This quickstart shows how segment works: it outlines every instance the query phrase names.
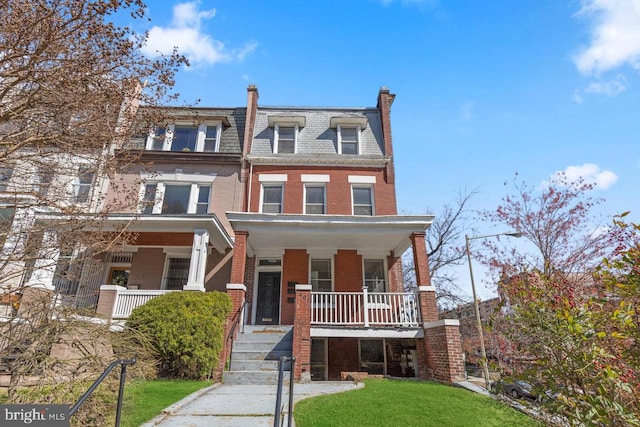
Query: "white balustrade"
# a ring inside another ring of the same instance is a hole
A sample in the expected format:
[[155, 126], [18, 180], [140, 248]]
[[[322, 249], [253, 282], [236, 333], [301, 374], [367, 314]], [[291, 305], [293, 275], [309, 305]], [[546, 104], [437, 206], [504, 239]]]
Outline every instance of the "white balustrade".
[[129, 289], [117, 290], [116, 299], [114, 305], [113, 319], [127, 319], [135, 308], [144, 304], [156, 297], [171, 292], [176, 292], [172, 290], [149, 290]]
[[420, 325], [420, 316], [417, 296], [413, 293], [375, 293], [365, 291], [361, 292], [311, 292], [311, 325], [338, 326], [358, 326], [367, 327], [371, 326], [416, 327]]

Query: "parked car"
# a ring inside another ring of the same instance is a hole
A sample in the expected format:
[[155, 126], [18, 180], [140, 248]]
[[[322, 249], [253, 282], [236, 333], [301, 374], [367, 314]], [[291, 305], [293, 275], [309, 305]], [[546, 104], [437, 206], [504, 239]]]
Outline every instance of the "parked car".
[[536, 399], [537, 395], [534, 390], [534, 387], [529, 383], [523, 380], [507, 378], [504, 378], [491, 384], [492, 391], [499, 393], [508, 394], [516, 399], [523, 398]]

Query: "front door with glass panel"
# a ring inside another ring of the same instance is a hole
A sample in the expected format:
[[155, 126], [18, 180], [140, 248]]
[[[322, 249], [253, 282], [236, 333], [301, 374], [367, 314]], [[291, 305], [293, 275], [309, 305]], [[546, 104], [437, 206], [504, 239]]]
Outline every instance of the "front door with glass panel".
[[256, 324], [268, 325], [279, 324], [280, 289], [281, 276], [281, 272], [259, 272], [258, 277], [258, 288], [256, 310]]

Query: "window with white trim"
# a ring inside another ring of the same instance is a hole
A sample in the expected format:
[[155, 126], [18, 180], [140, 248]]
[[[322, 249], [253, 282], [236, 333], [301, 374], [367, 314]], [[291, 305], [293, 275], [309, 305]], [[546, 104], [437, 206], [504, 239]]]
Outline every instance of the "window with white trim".
[[339, 154], [354, 154], [356, 155], [360, 153], [360, 126], [351, 126], [337, 125], [338, 140]]
[[163, 289], [170, 290], [181, 290], [187, 285], [189, 273], [190, 261], [190, 255], [167, 255], [165, 270], [166, 270], [163, 282]]
[[386, 277], [384, 265], [384, 260], [380, 259], [365, 259], [363, 262], [364, 280], [364, 284], [367, 288], [369, 292], [385, 292], [387, 288], [386, 283]]
[[306, 184], [304, 188], [305, 206], [305, 214], [326, 214], [326, 193], [324, 185], [312, 184]]
[[146, 150], [184, 152], [218, 152], [221, 133], [221, 123], [210, 123], [197, 125], [186, 123], [169, 124], [166, 128], [156, 126], [152, 127], [146, 143]]
[[262, 184], [261, 199], [261, 213], [282, 213], [283, 193], [283, 184]]
[[94, 178], [94, 172], [88, 167], [84, 166], [80, 166], [77, 176], [74, 181], [73, 188], [74, 201], [78, 203], [86, 203], [89, 199], [90, 194], [92, 185]]
[[366, 215], [370, 216], [374, 215], [373, 187], [369, 185], [367, 186], [356, 186], [355, 184], [352, 189], [353, 215]]
[[297, 125], [293, 126], [289, 126], [276, 124], [274, 132], [274, 153], [278, 153], [291, 154], [296, 152], [296, 146], [298, 129]]
[[209, 184], [182, 183], [174, 182], [152, 182], [144, 185], [141, 194], [141, 199], [139, 211], [143, 214], [208, 214], [211, 189]]
[[332, 259], [311, 259], [310, 264], [310, 283], [312, 286], [312, 291], [317, 292], [332, 292], [333, 288], [332, 273]]
[[151, 131], [150, 129], [150, 134], [147, 140], [147, 150], [152, 150], [159, 151], [164, 150], [166, 134], [166, 128], [159, 126], [152, 126]]

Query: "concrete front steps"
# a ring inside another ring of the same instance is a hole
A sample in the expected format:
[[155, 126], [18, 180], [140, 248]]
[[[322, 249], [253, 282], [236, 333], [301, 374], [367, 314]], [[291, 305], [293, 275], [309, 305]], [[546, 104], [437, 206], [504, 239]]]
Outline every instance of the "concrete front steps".
[[[223, 383], [228, 384], [240, 385], [261, 384], [277, 384], [278, 378], [278, 364], [281, 356], [291, 357], [293, 342], [293, 326], [285, 326], [257, 325], [259, 326], [245, 326], [245, 333], [238, 333], [233, 345], [230, 370], [223, 373]], [[289, 383], [290, 367], [288, 362], [285, 366], [284, 379], [285, 383]]]

